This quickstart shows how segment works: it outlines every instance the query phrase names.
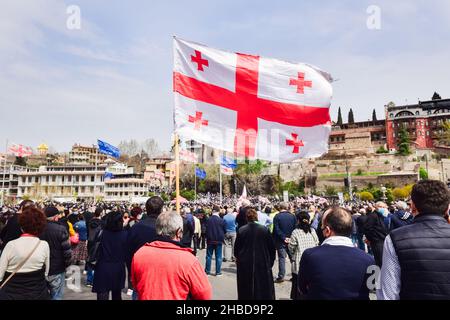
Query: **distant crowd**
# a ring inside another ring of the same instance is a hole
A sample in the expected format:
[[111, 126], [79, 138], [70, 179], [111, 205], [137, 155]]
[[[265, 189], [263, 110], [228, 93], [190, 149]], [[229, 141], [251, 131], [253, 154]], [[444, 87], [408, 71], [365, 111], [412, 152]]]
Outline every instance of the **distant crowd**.
[[[449, 219], [450, 195], [448, 187], [439, 181], [428, 180], [418, 182], [413, 188], [410, 199], [389, 204], [382, 202], [349, 202], [339, 205], [318, 197], [303, 197], [284, 202], [277, 198], [252, 197], [246, 198], [225, 197], [221, 203], [218, 195], [199, 195], [197, 200], [183, 203], [180, 214], [175, 212], [174, 203], [164, 201], [158, 196], [153, 196], [143, 205], [128, 203], [62, 203], [23, 201], [18, 205], [2, 206], [0, 216], [0, 299], [17, 300], [63, 299], [67, 279], [66, 270], [72, 264], [83, 268], [86, 280], [83, 285], [91, 288], [99, 300], [121, 300], [123, 290], [135, 300], [200, 300], [213, 298], [209, 276], [222, 277], [222, 263], [227, 262], [236, 267], [236, 282], [239, 300], [270, 300], [276, 298], [276, 284], [291, 281], [291, 299], [347, 299], [368, 300], [372, 292], [380, 300], [419, 299], [450, 299], [450, 228]], [[206, 261], [199, 261], [199, 250], [206, 250]], [[276, 260], [278, 260], [276, 277], [272, 272]]]

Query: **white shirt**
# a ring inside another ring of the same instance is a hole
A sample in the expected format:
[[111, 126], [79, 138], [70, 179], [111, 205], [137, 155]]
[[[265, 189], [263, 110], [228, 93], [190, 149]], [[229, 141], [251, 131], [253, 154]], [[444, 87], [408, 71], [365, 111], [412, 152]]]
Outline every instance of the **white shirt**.
[[327, 245], [342, 246], [353, 247], [354, 249], [354, 245], [349, 237], [339, 236], [331, 236], [323, 241], [322, 245]]
[[41, 242], [33, 254], [17, 273], [26, 273], [41, 270], [45, 264], [45, 276], [48, 275], [50, 264], [50, 251], [48, 243], [45, 241], [40, 240], [36, 237], [26, 237], [21, 237], [15, 240], [8, 242], [1, 254], [0, 261], [0, 281], [3, 280], [5, 272], [13, 273], [16, 269], [30, 253], [36, 245], [38, 240]]
[[398, 258], [392, 241], [390, 236], [388, 235], [385, 239], [384, 245], [382, 266], [381, 270], [380, 280], [380, 287], [377, 291], [377, 300], [400, 300], [401, 280], [401, 270]]

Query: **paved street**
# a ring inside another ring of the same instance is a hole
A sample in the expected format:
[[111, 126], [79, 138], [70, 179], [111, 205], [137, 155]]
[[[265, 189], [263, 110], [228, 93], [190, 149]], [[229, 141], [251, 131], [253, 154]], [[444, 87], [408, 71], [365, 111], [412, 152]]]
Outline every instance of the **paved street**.
[[[237, 300], [236, 271], [236, 267], [235, 263], [229, 262], [224, 262], [222, 265], [222, 277], [208, 276], [213, 289], [213, 300]], [[66, 286], [64, 298], [66, 300], [96, 300], [96, 294], [92, 293], [90, 288], [84, 286], [85, 280], [85, 276], [82, 276], [82, 281], [81, 292], [76, 292], [70, 289]], [[275, 284], [276, 294], [276, 298], [282, 300], [290, 299], [289, 298], [291, 286], [291, 282], [287, 281], [280, 284]], [[203, 266], [205, 263], [205, 256], [206, 250], [201, 250], [198, 254], [198, 258]], [[132, 298], [126, 295], [126, 288], [121, 296], [125, 300], [129, 300]], [[277, 275], [277, 260], [273, 269], [274, 276]], [[212, 273], [215, 273], [215, 265], [213, 260], [212, 267]], [[290, 274], [285, 278], [290, 279]], [[289, 270], [289, 265], [286, 270]]]

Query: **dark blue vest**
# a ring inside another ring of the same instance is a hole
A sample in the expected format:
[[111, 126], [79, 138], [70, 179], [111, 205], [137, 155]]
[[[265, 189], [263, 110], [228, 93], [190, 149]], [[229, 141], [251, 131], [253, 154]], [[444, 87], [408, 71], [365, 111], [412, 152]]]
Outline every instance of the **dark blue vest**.
[[391, 232], [390, 236], [397, 254], [401, 269], [401, 284], [400, 299], [405, 300], [446, 299], [450, 299], [450, 225], [442, 216], [432, 215], [420, 215], [415, 217], [413, 224], [402, 227]]

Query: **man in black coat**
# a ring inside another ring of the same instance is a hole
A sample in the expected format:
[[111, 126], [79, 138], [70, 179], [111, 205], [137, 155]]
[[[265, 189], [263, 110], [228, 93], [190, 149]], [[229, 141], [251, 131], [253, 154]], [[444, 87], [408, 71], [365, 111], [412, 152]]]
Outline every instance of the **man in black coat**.
[[93, 283], [94, 271], [93, 261], [96, 261], [95, 243], [98, 238], [99, 233], [102, 229], [104, 225], [104, 221], [101, 218], [104, 211], [102, 207], [98, 206], [95, 210], [93, 215], [88, 224], [86, 221], [88, 238], [87, 242], [88, 258], [86, 265], [87, 276], [86, 281], [86, 286], [92, 287]]
[[389, 234], [390, 228], [390, 214], [387, 205], [383, 202], [380, 201], [375, 204], [375, 210], [367, 215], [366, 222], [364, 226], [364, 230], [366, 237], [370, 244], [377, 265], [380, 267], [382, 266], [383, 247], [386, 236]]
[[289, 211], [289, 204], [284, 202], [283, 201], [280, 205], [281, 212], [277, 214], [274, 218], [273, 223], [274, 227], [273, 231], [275, 244], [277, 251], [279, 263], [279, 269], [278, 276], [275, 282], [279, 283], [283, 282], [286, 274], [285, 265], [286, 256], [290, 254], [287, 248], [288, 242], [293, 230], [295, 229], [296, 223], [296, 219], [294, 215]]
[[257, 212], [253, 209], [247, 210], [247, 224], [238, 230], [234, 250], [236, 258], [237, 274], [238, 300], [275, 300], [275, 291], [273, 279], [272, 268], [275, 260], [276, 252], [272, 236], [267, 228], [257, 223], [258, 219]]
[[40, 239], [48, 242], [50, 250], [50, 267], [48, 277], [48, 281], [52, 300], [62, 300], [64, 292], [65, 280], [65, 271], [68, 266], [70, 266], [72, 257], [72, 252], [68, 233], [65, 227], [58, 223], [58, 220], [61, 213], [59, 211], [56, 207], [50, 206], [45, 209], [45, 213], [48, 221], [45, 229], [40, 238]]
[[[137, 223], [131, 227], [128, 233], [127, 244], [126, 262], [129, 275], [131, 274], [131, 263], [134, 255], [145, 243], [149, 243], [155, 240], [156, 236], [156, 221], [159, 215], [161, 214], [164, 204], [163, 200], [158, 196], [153, 196], [147, 200], [146, 205], [146, 212], [147, 218]], [[134, 295], [133, 298], [137, 298]]]
[[1, 244], [0, 251], [2, 251], [8, 242], [17, 239], [21, 236], [22, 232], [18, 222], [18, 217], [24, 209], [30, 206], [34, 206], [34, 202], [30, 200], [24, 200], [20, 203], [18, 212], [8, 219], [7, 223], [2, 230], [0, 234]]
[[[187, 247], [191, 247], [192, 240], [194, 233], [194, 226], [190, 220], [188, 219], [187, 214], [186, 207], [183, 211], [182, 215], [183, 223], [183, 236], [180, 242], [183, 245]], [[196, 251], [194, 251], [194, 254], [196, 254]]]

